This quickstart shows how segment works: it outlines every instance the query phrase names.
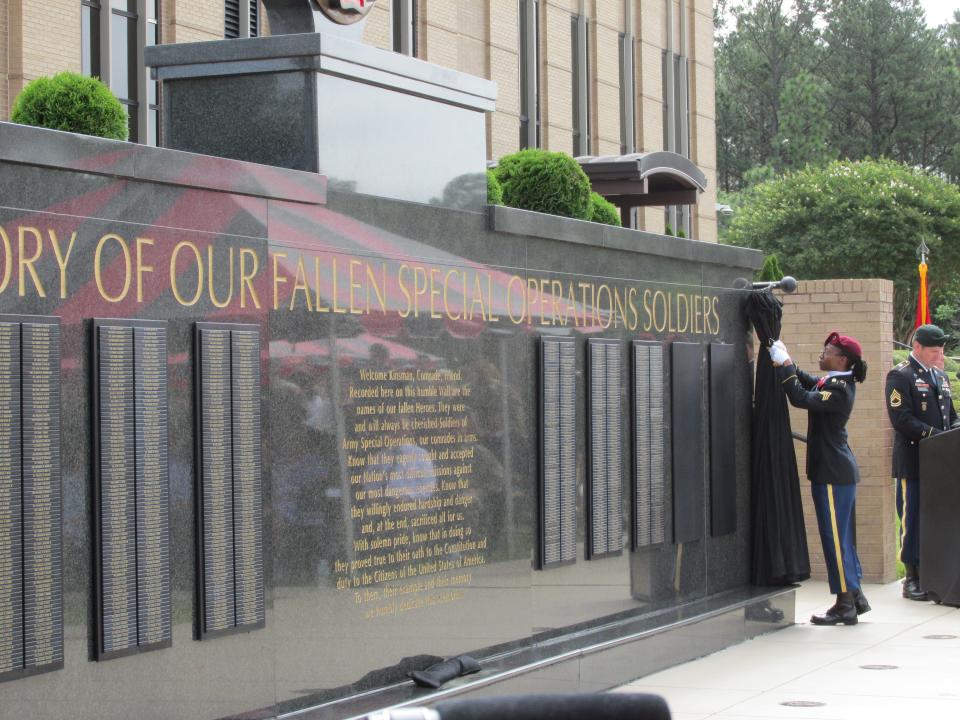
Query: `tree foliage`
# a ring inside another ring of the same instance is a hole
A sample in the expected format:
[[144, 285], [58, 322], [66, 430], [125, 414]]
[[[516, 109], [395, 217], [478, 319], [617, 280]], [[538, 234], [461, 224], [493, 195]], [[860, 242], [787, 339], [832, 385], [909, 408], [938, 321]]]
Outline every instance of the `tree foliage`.
[[745, 196], [728, 229], [726, 241], [732, 244], [757, 248], [777, 257], [797, 278], [888, 278], [895, 283], [895, 327], [898, 337], [905, 338], [912, 327], [917, 293], [917, 248], [924, 239], [931, 250], [928, 279], [932, 305], [960, 306], [960, 188], [931, 173], [885, 159], [876, 161], [834, 161], [821, 168], [809, 167], [754, 186]]
[[770, 254], [765, 256], [763, 264], [756, 278], [760, 281], [769, 281], [778, 282], [784, 277], [784, 273], [781, 268], [776, 254]]
[[50, 77], [40, 77], [27, 84], [15, 100], [10, 119], [16, 123], [114, 139], [126, 140], [128, 135], [127, 117], [122, 105], [109, 89], [100, 80], [70, 72], [62, 72]]
[[949, 24], [937, 29], [927, 28], [919, 0], [766, 0], [717, 1], [722, 21], [715, 52], [719, 185], [724, 191], [738, 190], [750, 184], [746, 174], [753, 168], [766, 165], [776, 173], [838, 158], [888, 157], [937, 172], [955, 181], [960, 179], [960, 11]]

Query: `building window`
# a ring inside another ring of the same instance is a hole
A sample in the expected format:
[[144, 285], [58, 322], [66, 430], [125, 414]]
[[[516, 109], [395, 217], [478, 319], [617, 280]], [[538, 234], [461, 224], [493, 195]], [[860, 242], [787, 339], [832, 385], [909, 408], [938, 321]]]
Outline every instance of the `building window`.
[[257, 37], [259, 33], [259, 2], [255, 0], [225, 0], [225, 16], [224, 37], [228, 39]]
[[519, 25], [520, 99], [520, 148], [540, 147], [541, 141], [540, 125], [539, 82], [539, 0], [519, 0]]
[[635, 108], [636, 87], [635, 74], [635, 46], [632, 34], [628, 32], [619, 34], [620, 95], [620, 114], [621, 154], [627, 154], [636, 152], [636, 131]]
[[392, 0], [391, 13], [391, 19], [394, 51], [409, 56], [417, 56], [417, 0]]
[[[158, 140], [158, 123], [159, 103], [156, 82], [151, 79], [143, 61], [143, 48], [159, 42], [158, 18], [159, 0], [102, 0], [81, 0], [81, 67], [84, 74], [100, 78], [120, 100], [128, 115], [130, 141], [156, 145]], [[109, 12], [104, 11], [106, 1], [109, 1]]]
[[572, 76], [572, 120], [574, 156], [589, 156], [591, 147], [590, 126], [590, 89], [589, 44], [588, 21], [584, 15], [573, 15], [571, 20]]

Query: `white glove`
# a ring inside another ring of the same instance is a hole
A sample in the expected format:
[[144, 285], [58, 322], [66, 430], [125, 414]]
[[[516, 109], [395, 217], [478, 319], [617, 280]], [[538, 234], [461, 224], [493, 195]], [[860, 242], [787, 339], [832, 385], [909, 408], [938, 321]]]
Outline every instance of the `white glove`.
[[786, 347], [781, 340], [777, 340], [770, 348], [770, 353], [772, 361], [777, 365], [783, 365], [790, 360], [790, 357]]

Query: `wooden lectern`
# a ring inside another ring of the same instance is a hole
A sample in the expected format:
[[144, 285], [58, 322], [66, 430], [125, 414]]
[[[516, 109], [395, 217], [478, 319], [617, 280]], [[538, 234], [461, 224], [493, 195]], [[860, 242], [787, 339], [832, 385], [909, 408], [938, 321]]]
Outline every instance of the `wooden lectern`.
[[955, 429], [921, 441], [920, 448], [920, 575], [922, 588], [927, 591], [931, 600], [951, 606], [960, 607], [960, 515], [960, 429]]

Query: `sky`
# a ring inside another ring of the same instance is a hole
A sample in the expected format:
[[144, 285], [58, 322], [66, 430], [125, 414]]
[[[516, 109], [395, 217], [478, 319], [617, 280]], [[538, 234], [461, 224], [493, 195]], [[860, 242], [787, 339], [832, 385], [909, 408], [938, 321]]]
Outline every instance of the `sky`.
[[924, 8], [929, 27], [936, 27], [951, 19], [954, 11], [960, 10], [960, 0], [921, 0], [921, 4]]

